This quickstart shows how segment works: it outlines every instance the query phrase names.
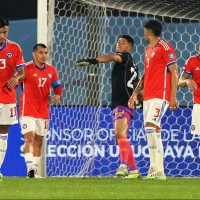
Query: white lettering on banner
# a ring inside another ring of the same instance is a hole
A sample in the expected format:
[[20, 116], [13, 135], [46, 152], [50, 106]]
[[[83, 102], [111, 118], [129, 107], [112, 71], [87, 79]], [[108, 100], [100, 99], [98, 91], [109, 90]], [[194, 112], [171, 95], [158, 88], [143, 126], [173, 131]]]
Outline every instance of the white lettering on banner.
[[[91, 157], [95, 156], [96, 157], [100, 156], [101, 158], [108, 157], [119, 157], [119, 151], [118, 146], [115, 145], [115, 138], [114, 129], [110, 129], [102, 128], [95, 131], [95, 130], [89, 128], [81, 129], [80, 128], [72, 129], [67, 128], [65, 129], [56, 130], [52, 128], [49, 132], [47, 139], [51, 142], [51, 145], [47, 145], [47, 157], [59, 157], [63, 158], [67, 157], [74, 158]], [[189, 157], [193, 158], [196, 156], [200, 156], [200, 147], [191, 146], [188, 142], [191, 142], [195, 139], [200, 139], [200, 136], [188, 134], [187, 130], [172, 129], [170, 130], [162, 129], [162, 139], [165, 143], [169, 142], [165, 147], [164, 157], [181, 158], [185, 158]], [[131, 143], [135, 144], [134, 148], [135, 156], [136, 158], [141, 157], [149, 157], [148, 148], [145, 144], [146, 144], [146, 135], [143, 129], [130, 129], [129, 134], [129, 139]], [[20, 156], [24, 157], [23, 152], [23, 144], [20, 148], [21, 151]], [[179, 143], [179, 141], [183, 142], [183, 140], [186, 144]], [[23, 138], [20, 139], [23, 140]]]
[[142, 138], [145, 142], [146, 141], [146, 137], [145, 133], [141, 128], [138, 133], [137, 135], [135, 131], [134, 134], [135, 138], [136, 136], [135, 140], [132, 141], [140, 141]]
[[56, 157], [56, 145], [48, 145], [47, 148], [48, 153], [49, 157]]
[[97, 135], [98, 135], [98, 139], [102, 141], [107, 141], [109, 137], [109, 133], [107, 129], [103, 128], [103, 129], [98, 130]]
[[[48, 145], [47, 148], [47, 157], [57, 157], [57, 156], [62, 158], [64, 157], [77, 158], [87, 157], [91, 157], [95, 156], [96, 157], [101, 156], [99, 157], [104, 158], [106, 155], [106, 145], [99, 145], [101, 146], [96, 145], [92, 146], [93, 145], [57, 145]], [[173, 146], [168, 146], [165, 148], [164, 157], [181, 158], [185, 158], [189, 157], [194, 158], [194, 153], [195, 149], [192, 149], [191, 146], [179, 146], [175, 145]], [[137, 145], [131, 147], [134, 148], [135, 157], [137, 158], [142, 156], [146, 158], [149, 157], [148, 150], [148, 146]], [[109, 145], [107, 150], [108, 156], [106, 157], [119, 157], [119, 150], [118, 146], [114, 145]], [[20, 148], [21, 152], [20, 156], [24, 158], [23, 149], [23, 144]], [[196, 151], [198, 151], [198, 156], [200, 159], [200, 146], [196, 148]]]
[[[53, 140], [66, 141], [93, 141], [94, 135], [97, 140], [98, 140], [102, 142], [108, 142], [115, 141], [115, 138], [114, 129], [108, 129], [102, 128], [96, 131], [92, 130], [94, 129], [87, 128], [83, 129], [78, 128], [74, 129], [65, 129], [56, 131], [55, 129], [51, 129], [47, 138], [47, 140], [55, 141]], [[187, 142], [195, 140], [193, 139], [195, 138], [199, 138], [200, 140], [200, 136], [196, 136], [194, 135], [188, 138], [188, 131], [184, 129], [185, 130], [181, 131], [178, 129], [172, 129], [168, 130], [166, 129], [162, 129], [162, 140], [165, 141], [169, 141], [176, 142], [180, 141], [180, 136], [182, 140]], [[128, 136], [129, 140], [132, 141], [142, 141], [140, 140], [146, 141], [146, 135], [143, 129], [135, 130], [137, 129], [130, 129]]]
[[198, 153], [199, 151], [199, 156], [198, 156], [200, 159], [200, 145], [199, 147], [198, 150], [199, 148]]
[[193, 157], [195, 157], [192, 150], [191, 146], [187, 146], [187, 148], [186, 148], [184, 153], [183, 156], [184, 158], [189, 157], [195, 158]]
[[[67, 154], [68, 156], [73, 158], [77, 157], [76, 153], [74, 152], [77, 148], [77, 146], [75, 145], [70, 145], [68, 149], [67, 147]], [[64, 146], [64, 145], [63, 144], [63, 146]]]
[[91, 140], [92, 142], [93, 131], [91, 129], [87, 128], [85, 128], [84, 131], [84, 141]]
[[[135, 148], [132, 146], [133, 150], [134, 149], [134, 154], [136, 158], [141, 156], [145, 157], [149, 157], [148, 150], [148, 146], [146, 145], [147, 146], [138, 145], [138, 148]], [[135, 152], [136, 149], [138, 150], [136, 151]]]
[[[64, 150], [68, 148], [64, 145], [59, 145], [57, 149], [57, 153], [58, 152], [62, 152], [62, 148]], [[68, 154], [66, 153], [60, 153], [59, 156], [60, 157], [67, 157]]]
[[[56, 145], [49, 145], [47, 149], [47, 157], [68, 157], [75, 158], [92, 157], [96, 157], [100, 156], [100, 157], [104, 158], [106, 153], [105, 149], [105, 145], [97, 146], [98, 145], [93, 146], [89, 145], [82, 145], [84, 146], [78, 145], [79, 146], [73, 145], [68, 146], [62, 145], [61, 145], [56, 148]], [[176, 146], [167, 146], [165, 150], [164, 157], [181, 158], [185, 158], [189, 157], [193, 158], [195, 157], [192, 149], [190, 146], [185, 147], [183, 146], [180, 147]], [[135, 146], [135, 156], [136, 158], [141, 157], [141, 156], [146, 158], [149, 157], [147, 144], [146, 146], [137, 145], [139, 146]], [[118, 146], [116, 146], [110, 145], [108, 151], [108, 157], [119, 157], [119, 150]], [[196, 149], [200, 152], [200, 147]]]
[[119, 147], [117, 146], [110, 145], [109, 148], [109, 155], [112, 157], [118, 157], [119, 155]]
[[23, 151], [24, 147], [24, 145], [21, 145], [20, 150], [21, 151], [20, 156], [23, 157], [24, 157], [24, 152], [23, 154], [24, 149]]

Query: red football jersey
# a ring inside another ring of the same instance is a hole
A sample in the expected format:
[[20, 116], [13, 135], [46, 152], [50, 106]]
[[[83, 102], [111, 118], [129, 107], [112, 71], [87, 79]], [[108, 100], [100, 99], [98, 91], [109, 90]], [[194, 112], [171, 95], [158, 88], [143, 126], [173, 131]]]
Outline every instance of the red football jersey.
[[144, 80], [144, 100], [147, 100], [155, 98], [164, 99], [168, 101], [170, 100], [171, 84], [171, 75], [167, 68], [169, 66], [176, 63], [176, 57], [174, 49], [169, 43], [164, 40], [159, 40], [159, 41], [153, 49], [151, 46], [147, 46], [144, 62], [144, 68], [145, 73]]
[[192, 75], [193, 80], [195, 81], [198, 87], [193, 93], [194, 97], [194, 103], [200, 104], [200, 55], [196, 55], [191, 57], [190, 57], [187, 61], [184, 67], [184, 71], [190, 75]]
[[12, 90], [11, 90], [7, 88], [7, 84], [8, 80], [14, 76], [15, 70], [17, 68], [25, 66], [25, 65], [21, 49], [19, 45], [7, 39], [4, 45], [0, 50], [0, 98], [0, 103], [9, 104], [16, 103], [16, 91], [14, 87]]
[[52, 66], [48, 64], [45, 64], [43, 68], [38, 68], [32, 60], [31, 62], [27, 63], [25, 67], [24, 68], [26, 76], [25, 79], [21, 85], [22, 87], [22, 92], [20, 98], [20, 117], [24, 116], [28, 116], [36, 118], [49, 118], [49, 99], [50, 91], [51, 87], [55, 88], [61, 85], [58, 78], [57, 70]]

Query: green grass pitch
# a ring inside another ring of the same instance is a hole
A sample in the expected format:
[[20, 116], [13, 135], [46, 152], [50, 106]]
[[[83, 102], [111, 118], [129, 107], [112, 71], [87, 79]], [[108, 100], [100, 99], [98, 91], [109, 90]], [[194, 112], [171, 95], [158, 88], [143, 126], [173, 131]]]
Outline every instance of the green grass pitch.
[[18, 178], [14, 178], [4, 177], [3, 181], [0, 184], [0, 199], [200, 199], [200, 179], [196, 178], [170, 178], [165, 181], [157, 180], [142, 180], [128, 179], [106, 178], [48, 178], [38, 179]]

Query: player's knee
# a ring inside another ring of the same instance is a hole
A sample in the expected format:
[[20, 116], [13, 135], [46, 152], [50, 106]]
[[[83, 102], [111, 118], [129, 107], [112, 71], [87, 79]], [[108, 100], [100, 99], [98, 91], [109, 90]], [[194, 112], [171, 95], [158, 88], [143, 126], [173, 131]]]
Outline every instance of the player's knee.
[[24, 135], [24, 140], [25, 144], [29, 145], [34, 143], [34, 136], [30, 134], [26, 135]]
[[157, 127], [156, 129], [156, 133], [161, 133], [161, 128]]
[[151, 127], [156, 128], [158, 127], [154, 124], [150, 122], [146, 122], [145, 125], [145, 127]]
[[0, 125], [0, 132], [1, 134], [5, 134], [9, 132], [9, 129], [10, 125]]
[[122, 137], [126, 137], [127, 135], [126, 131], [122, 130], [115, 130], [115, 135], [116, 139], [120, 139]]
[[43, 143], [43, 137], [39, 136], [36, 136], [34, 142], [39, 148], [41, 148]]

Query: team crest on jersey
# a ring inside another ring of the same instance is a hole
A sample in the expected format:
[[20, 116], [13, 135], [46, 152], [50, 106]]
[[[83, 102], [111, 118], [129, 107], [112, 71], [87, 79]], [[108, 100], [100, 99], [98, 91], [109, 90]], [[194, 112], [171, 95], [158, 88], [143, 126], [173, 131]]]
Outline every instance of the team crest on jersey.
[[197, 128], [193, 125], [191, 127], [192, 132], [193, 131]]
[[24, 130], [25, 129], [27, 128], [27, 124], [23, 124], [22, 126]]
[[171, 53], [169, 54], [168, 55], [169, 59], [172, 60], [176, 57], [173, 55], [175, 54]]
[[10, 52], [8, 52], [7, 55], [8, 58], [12, 58], [12, 53]]
[[48, 77], [51, 78], [52, 78], [52, 74], [50, 73], [48, 73]]
[[155, 56], [155, 52], [152, 52], [151, 57], [154, 57]]

